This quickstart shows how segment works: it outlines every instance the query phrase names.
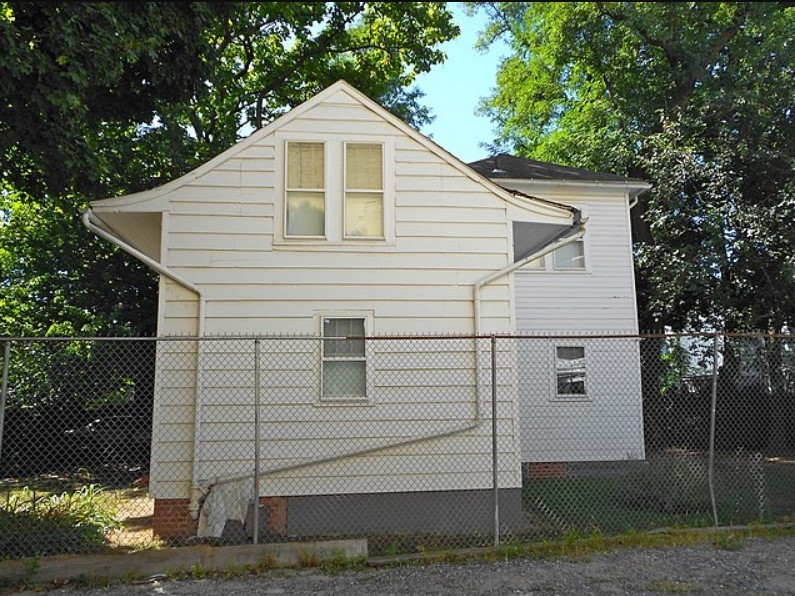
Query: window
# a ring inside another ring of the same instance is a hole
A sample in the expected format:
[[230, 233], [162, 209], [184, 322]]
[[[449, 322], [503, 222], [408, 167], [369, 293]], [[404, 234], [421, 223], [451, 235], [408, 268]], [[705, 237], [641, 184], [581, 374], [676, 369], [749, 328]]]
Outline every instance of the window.
[[289, 142], [287, 146], [286, 209], [285, 236], [294, 237], [325, 237], [325, 147], [323, 143], [311, 142]]
[[374, 143], [345, 143], [345, 172], [344, 237], [349, 238], [384, 238], [384, 204], [383, 145]]
[[529, 269], [544, 270], [546, 261], [545, 262], [545, 257], [542, 256], [535, 260], [531, 261], [525, 265], [525, 268]]
[[574, 269], [581, 270], [585, 269], [584, 246], [584, 241], [581, 239], [570, 243], [558, 249], [553, 253], [554, 257], [553, 262], [555, 270], [567, 270]]
[[[364, 337], [366, 333], [365, 318], [338, 318], [322, 317], [322, 334], [325, 339], [322, 340], [322, 383], [321, 394], [322, 398], [348, 399], [353, 398], [366, 398], [367, 379], [365, 345]], [[332, 339], [353, 337], [358, 339]]]
[[586, 391], [585, 348], [581, 346], [559, 346], [555, 348], [556, 350], [556, 393], [557, 397], [586, 397]]

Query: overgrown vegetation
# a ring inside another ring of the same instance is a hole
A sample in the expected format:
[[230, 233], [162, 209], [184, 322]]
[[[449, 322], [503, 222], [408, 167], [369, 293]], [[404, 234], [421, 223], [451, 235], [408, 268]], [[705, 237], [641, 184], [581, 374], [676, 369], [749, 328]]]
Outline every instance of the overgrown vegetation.
[[107, 533], [119, 527], [114, 511], [98, 485], [88, 485], [71, 492], [37, 497], [27, 488], [12, 495], [0, 504], [0, 558], [19, 558], [71, 553], [95, 553], [105, 549]]
[[790, 223], [795, 215], [795, 75], [795, 7], [785, 2], [474, 2], [491, 17], [483, 44], [502, 36], [512, 49], [499, 68], [495, 90], [483, 105], [497, 127], [496, 150], [506, 150], [523, 156], [644, 179], [654, 184], [633, 211], [640, 329], [717, 327], [732, 330], [766, 330], [777, 332], [795, 324], [795, 267], [792, 260], [795, 229]]

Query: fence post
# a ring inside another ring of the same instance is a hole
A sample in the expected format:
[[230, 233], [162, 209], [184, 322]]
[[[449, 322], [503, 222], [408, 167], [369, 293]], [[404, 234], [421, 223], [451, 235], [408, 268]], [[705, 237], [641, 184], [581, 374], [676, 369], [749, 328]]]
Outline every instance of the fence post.
[[708, 480], [713, 517], [715, 526], [719, 527], [719, 522], [715, 496], [714, 481], [715, 436], [716, 418], [717, 385], [718, 377], [718, 341], [719, 335], [716, 331], [713, 338], [713, 368], [711, 394], [710, 433], [709, 442], [708, 469]]
[[260, 338], [254, 339], [254, 409], [254, 467], [253, 490], [254, 503], [253, 504], [253, 544], [259, 544], [260, 517], [259, 496], [260, 462], [260, 423], [259, 419], [260, 411]]
[[4, 419], [7, 397], [9, 371], [10, 355], [10, 340], [5, 340], [4, 345], [3, 365], [2, 384], [0, 387], [0, 459], [2, 455], [2, 451], [4, 424]]
[[492, 419], [492, 460], [493, 482], [494, 512], [494, 546], [498, 548], [500, 541], [499, 489], [498, 480], [498, 452], [497, 429], [497, 376], [496, 335], [491, 335], [491, 385]]

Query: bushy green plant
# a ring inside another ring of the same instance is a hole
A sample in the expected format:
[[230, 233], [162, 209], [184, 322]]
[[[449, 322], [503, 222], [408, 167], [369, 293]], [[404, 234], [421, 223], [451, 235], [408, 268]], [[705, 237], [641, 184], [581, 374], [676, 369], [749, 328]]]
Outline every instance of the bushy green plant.
[[37, 498], [26, 492], [9, 497], [0, 508], [0, 559], [71, 553], [87, 553], [104, 549], [106, 533], [118, 527], [113, 510], [104, 495], [101, 487], [91, 484], [72, 492]]

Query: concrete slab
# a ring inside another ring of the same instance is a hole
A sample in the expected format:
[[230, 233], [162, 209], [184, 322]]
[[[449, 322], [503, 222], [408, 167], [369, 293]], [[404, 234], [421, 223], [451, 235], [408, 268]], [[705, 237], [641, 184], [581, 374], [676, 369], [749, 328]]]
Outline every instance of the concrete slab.
[[0, 579], [10, 582], [46, 583], [54, 581], [99, 578], [115, 579], [185, 572], [198, 567], [205, 571], [224, 571], [232, 568], [259, 567], [315, 566], [327, 560], [347, 560], [368, 558], [367, 539], [338, 540], [263, 544], [259, 545], [217, 546], [205, 545], [128, 553], [101, 555], [62, 555], [0, 562]]

